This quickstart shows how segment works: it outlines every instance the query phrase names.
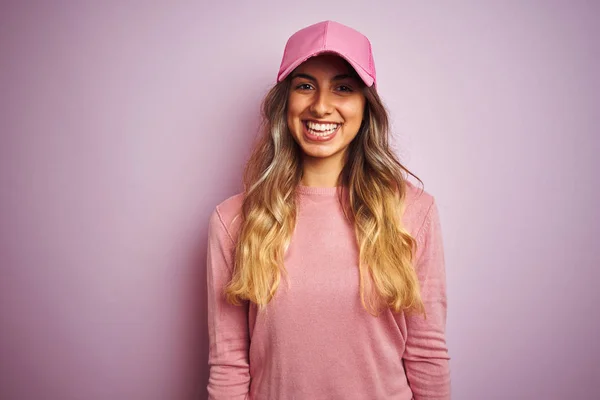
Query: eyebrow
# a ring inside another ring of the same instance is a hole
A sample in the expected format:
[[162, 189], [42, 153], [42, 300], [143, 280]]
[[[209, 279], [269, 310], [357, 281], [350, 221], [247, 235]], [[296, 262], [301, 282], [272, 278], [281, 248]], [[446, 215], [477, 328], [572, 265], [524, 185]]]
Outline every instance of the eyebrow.
[[[352, 78], [357, 79], [356, 75], [352, 74], [344, 73], [346, 74], [341, 74], [334, 76], [331, 80], [331, 81], [335, 81], [342, 80], [348, 78]], [[293, 75], [292, 75], [291, 79], [298, 78], [304, 78], [312, 81], [315, 82], [317, 81], [316, 78], [308, 74], [302, 73], [297, 73]]]

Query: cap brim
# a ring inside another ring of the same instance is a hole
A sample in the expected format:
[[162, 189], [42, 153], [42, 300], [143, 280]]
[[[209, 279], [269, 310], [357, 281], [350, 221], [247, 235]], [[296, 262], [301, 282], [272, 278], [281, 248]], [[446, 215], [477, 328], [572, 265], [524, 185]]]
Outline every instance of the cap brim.
[[341, 53], [337, 52], [333, 50], [323, 50], [312, 54], [306, 57], [298, 59], [285, 69], [284, 71], [279, 74], [277, 81], [279, 82], [283, 80], [296, 68], [304, 62], [310, 58], [320, 55], [328, 53], [332, 53], [341, 57], [347, 61], [353, 68], [364, 83], [369, 87], [373, 85], [374, 79], [357, 63], [348, 57]]

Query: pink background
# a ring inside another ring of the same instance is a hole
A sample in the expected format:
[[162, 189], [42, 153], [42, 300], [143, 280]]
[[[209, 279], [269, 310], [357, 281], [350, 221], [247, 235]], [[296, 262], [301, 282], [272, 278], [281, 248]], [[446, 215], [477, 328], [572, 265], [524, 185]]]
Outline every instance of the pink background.
[[455, 399], [600, 399], [599, 296], [600, 232], [598, 158], [600, 151], [600, 6], [594, 1], [521, 1], [373, 2], [328, 1], [146, 2], [37, 2], [0, 3], [0, 397], [4, 400], [150, 400], [206, 398], [207, 360], [205, 253], [208, 216], [216, 204], [240, 190], [241, 171], [258, 125], [258, 102], [274, 82], [286, 38], [302, 26], [332, 18], [367, 33], [373, 44], [381, 94], [390, 109], [398, 152], [438, 199], [445, 239], [449, 293], [448, 337]]

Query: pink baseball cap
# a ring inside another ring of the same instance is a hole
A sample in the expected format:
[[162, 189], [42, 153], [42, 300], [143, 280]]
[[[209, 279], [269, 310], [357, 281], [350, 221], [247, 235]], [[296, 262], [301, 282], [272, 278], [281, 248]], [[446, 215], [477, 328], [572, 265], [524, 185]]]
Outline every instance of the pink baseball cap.
[[349, 27], [334, 21], [323, 21], [299, 30], [290, 37], [286, 44], [277, 79], [278, 83], [284, 79], [297, 67], [309, 58], [320, 54], [333, 52], [346, 60], [354, 69], [366, 85], [370, 87], [376, 83], [376, 72], [370, 42], [366, 36]]

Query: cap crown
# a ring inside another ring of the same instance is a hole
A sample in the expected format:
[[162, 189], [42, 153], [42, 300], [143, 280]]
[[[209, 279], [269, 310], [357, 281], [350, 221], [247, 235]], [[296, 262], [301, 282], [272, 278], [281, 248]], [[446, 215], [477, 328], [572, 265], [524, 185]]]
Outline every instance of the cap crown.
[[377, 80], [370, 42], [367, 37], [354, 29], [334, 21], [323, 21], [300, 30], [293, 34], [287, 41], [278, 75], [278, 81], [282, 80], [298, 66], [309, 58], [322, 53], [333, 52], [346, 59], [352, 66], [367, 86], [371, 86]]

